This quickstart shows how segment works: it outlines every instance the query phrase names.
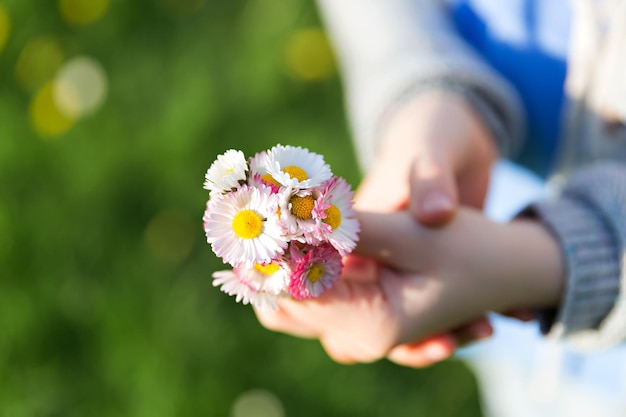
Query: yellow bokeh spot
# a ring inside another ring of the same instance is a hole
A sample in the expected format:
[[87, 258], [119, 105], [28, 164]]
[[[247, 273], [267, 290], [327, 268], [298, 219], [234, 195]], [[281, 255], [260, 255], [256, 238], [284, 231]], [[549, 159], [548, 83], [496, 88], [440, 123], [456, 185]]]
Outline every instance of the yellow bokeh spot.
[[313, 197], [309, 195], [304, 197], [294, 196], [290, 199], [291, 207], [291, 212], [298, 218], [302, 220], [308, 220], [312, 218], [312, 213], [314, 206], [314, 201]]
[[67, 23], [77, 26], [83, 26], [100, 20], [108, 10], [110, 4], [110, 0], [59, 0], [59, 10], [62, 17]]
[[274, 274], [279, 271], [280, 268], [279, 265], [274, 262], [271, 263], [265, 264], [263, 264], [255, 263], [253, 268], [262, 274], [269, 276]]
[[30, 107], [30, 115], [31, 121], [36, 131], [41, 135], [45, 137], [49, 137], [58, 136], [67, 132], [74, 124], [75, 120], [68, 117], [62, 112], [58, 108], [54, 100], [53, 91], [53, 85], [50, 81], [42, 87], [32, 100]]
[[328, 225], [333, 229], [331, 230], [335, 230], [340, 226], [342, 218], [341, 212], [335, 205], [331, 205], [328, 209], [325, 210], [326, 218], [322, 221]]
[[318, 264], [311, 266], [307, 275], [307, 279], [312, 282], [316, 282], [318, 281], [323, 277], [324, 273], [324, 269], [322, 265]]
[[0, 53], [3, 50], [9, 37], [11, 27], [10, 20], [8, 14], [2, 4], [0, 4]]
[[194, 245], [197, 227], [194, 221], [189, 214], [181, 210], [175, 209], [167, 209], [159, 212], [151, 219], [145, 231], [145, 243], [152, 254], [158, 258], [167, 262], [176, 263], [183, 261], [190, 253]]
[[285, 50], [285, 63], [289, 74], [294, 78], [305, 81], [321, 81], [329, 78], [334, 74], [336, 66], [333, 52], [327, 37], [323, 31], [319, 29], [305, 29], [296, 32], [290, 39], [287, 44]]
[[261, 176], [261, 178], [266, 184], [270, 184], [276, 186], [276, 187], [280, 187], [280, 183], [274, 179], [274, 178], [271, 174], [267, 173]]
[[56, 39], [48, 37], [39, 37], [28, 42], [20, 54], [17, 61], [15, 69], [15, 76], [20, 85], [28, 91], [35, 91], [45, 83], [51, 80], [63, 62], [63, 52], [60, 45]]
[[243, 239], [252, 239], [257, 237], [263, 232], [263, 219], [256, 211], [247, 209], [238, 212], [234, 217], [232, 223], [232, 228], [236, 236], [237, 236]]
[[305, 170], [297, 166], [289, 166], [285, 168], [284, 167], [283, 172], [287, 173], [291, 178], [295, 178], [299, 181], [303, 181], [308, 179], [308, 176]]

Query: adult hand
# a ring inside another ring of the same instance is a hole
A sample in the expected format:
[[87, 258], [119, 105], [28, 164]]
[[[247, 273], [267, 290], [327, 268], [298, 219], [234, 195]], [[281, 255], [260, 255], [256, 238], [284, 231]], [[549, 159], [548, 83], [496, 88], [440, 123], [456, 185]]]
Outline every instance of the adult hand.
[[490, 170], [497, 157], [497, 152], [488, 130], [478, 115], [464, 98], [457, 93], [433, 90], [419, 95], [395, 114], [386, 129], [378, 149], [376, 162], [359, 187], [356, 197], [356, 208], [366, 211], [387, 212], [408, 208], [420, 223], [431, 226], [441, 225], [451, 220], [459, 204], [470, 207], [482, 208], [488, 187]]
[[[361, 184], [357, 192], [355, 206], [363, 211], [388, 212], [408, 208], [420, 223], [430, 226], [441, 226], [453, 218], [459, 204], [482, 209], [488, 186], [490, 171], [497, 156], [494, 143], [482, 121], [465, 99], [454, 92], [433, 91], [418, 96], [404, 106], [392, 119], [381, 142], [376, 162]], [[481, 317], [455, 329], [398, 347], [390, 354], [390, 359], [407, 366], [426, 366], [449, 357], [453, 354], [457, 346], [490, 336], [493, 330], [486, 317]]]

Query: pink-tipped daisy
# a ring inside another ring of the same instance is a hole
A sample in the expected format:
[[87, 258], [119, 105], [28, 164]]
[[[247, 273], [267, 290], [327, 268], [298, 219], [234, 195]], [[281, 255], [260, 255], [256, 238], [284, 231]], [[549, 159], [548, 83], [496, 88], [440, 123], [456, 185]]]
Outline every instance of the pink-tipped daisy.
[[276, 181], [268, 171], [268, 153], [265, 151], [257, 153], [254, 157], [250, 157], [250, 175], [249, 184], [253, 186], [265, 185], [271, 187], [273, 192], [278, 192], [280, 188], [281, 184]]
[[323, 244], [311, 247], [305, 252], [299, 250], [296, 245], [292, 245], [291, 257], [295, 264], [289, 286], [289, 293], [296, 299], [307, 299], [317, 297], [327, 288], [331, 288], [334, 283], [338, 280], [342, 270], [342, 257], [330, 244]]
[[254, 284], [245, 277], [239, 274], [237, 269], [231, 270], [217, 271], [213, 273], [213, 285], [220, 288], [220, 290], [229, 295], [236, 297], [236, 302], [240, 302], [244, 304], [250, 304], [259, 309], [269, 311], [276, 310], [277, 306], [276, 301], [279, 295], [257, 290]]
[[332, 177], [332, 173], [328, 164], [326, 164], [322, 156], [300, 147], [276, 145], [268, 151], [267, 171], [275, 181], [284, 186], [288, 186], [300, 190], [315, 187]]
[[205, 176], [204, 188], [210, 191], [211, 196], [235, 189], [239, 187], [241, 182], [245, 181], [248, 168], [247, 162], [243, 152], [231, 149], [220, 155], [217, 158], [210, 166]]
[[257, 263], [269, 263], [283, 253], [288, 245], [278, 221], [278, 195], [273, 193], [269, 187], [261, 187], [255, 188], [245, 185], [236, 191], [210, 199], [203, 217], [207, 240], [212, 246], [214, 252], [226, 262], [234, 266], [244, 265], [250, 267]]
[[328, 184], [315, 201], [315, 207], [313, 211], [313, 216], [316, 221], [316, 237], [320, 240], [326, 241], [336, 248], [342, 256], [348, 255], [354, 248], [358, 239], [358, 233], [360, 230], [360, 226], [353, 208], [353, 194], [347, 182], [343, 178], [335, 177], [326, 183]]

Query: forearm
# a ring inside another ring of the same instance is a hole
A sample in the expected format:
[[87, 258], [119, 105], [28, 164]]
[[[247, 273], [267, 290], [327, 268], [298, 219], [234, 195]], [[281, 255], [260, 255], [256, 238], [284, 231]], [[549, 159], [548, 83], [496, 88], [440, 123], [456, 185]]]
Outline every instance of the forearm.
[[476, 305], [474, 314], [480, 314], [488, 311], [507, 312], [518, 309], [557, 307], [563, 294], [564, 268], [559, 246], [557, 241], [542, 224], [534, 220], [516, 220], [506, 224], [493, 222], [477, 210], [462, 208], [451, 225], [441, 230], [438, 235], [436, 231], [430, 233], [435, 252], [444, 254], [439, 262], [444, 265], [443, 276], [458, 276], [455, 284], [450, 286], [452, 292], [458, 292], [469, 300], [460, 303]]

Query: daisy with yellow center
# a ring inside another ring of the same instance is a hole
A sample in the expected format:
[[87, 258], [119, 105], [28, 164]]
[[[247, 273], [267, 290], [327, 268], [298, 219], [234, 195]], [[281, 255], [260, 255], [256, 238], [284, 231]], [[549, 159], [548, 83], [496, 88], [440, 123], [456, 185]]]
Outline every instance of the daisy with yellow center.
[[212, 198], [209, 202], [203, 218], [207, 240], [212, 246], [214, 252], [226, 262], [234, 266], [243, 265], [251, 269], [257, 263], [269, 263], [283, 253], [287, 246], [287, 241], [278, 222], [278, 195], [273, 193], [271, 189], [265, 186], [254, 188], [244, 185], [239, 190]]
[[275, 310], [277, 306], [275, 301], [286, 292], [291, 271], [287, 263], [281, 260], [275, 260], [271, 262], [263, 264], [257, 262], [251, 269], [243, 266], [236, 267], [231, 271], [219, 271], [213, 274], [213, 285], [219, 287], [223, 292], [236, 297], [236, 301], [246, 304], [250, 304], [262, 310]]
[[209, 190], [211, 196], [233, 190], [239, 187], [241, 183], [245, 181], [248, 168], [247, 162], [243, 152], [231, 149], [227, 151], [222, 155], [219, 155], [209, 168], [205, 176], [204, 188]]
[[311, 247], [307, 252], [302, 251], [295, 245], [291, 245], [290, 250], [291, 257], [295, 264], [289, 285], [289, 293], [296, 299], [307, 299], [317, 297], [327, 288], [331, 288], [335, 281], [337, 281], [341, 273], [342, 267], [342, 256], [330, 245], [325, 243], [320, 245]]
[[265, 150], [256, 154], [254, 157], [250, 158], [250, 185], [255, 186], [263, 185], [268, 186], [272, 189], [273, 192], [278, 192], [280, 188], [281, 184], [273, 178], [271, 174], [269, 174], [267, 169], [268, 165], [268, 154]]
[[313, 234], [316, 228], [316, 224], [314, 218], [315, 198], [313, 194], [307, 191], [298, 191], [290, 187], [284, 187], [279, 194], [281, 196], [279, 200], [280, 214], [280, 222], [283, 228], [283, 233], [288, 236], [290, 240], [295, 240], [312, 244], [314, 241]]
[[325, 162], [321, 155], [311, 152], [306, 149], [299, 147], [277, 145], [269, 150], [267, 157], [267, 173], [277, 182], [282, 186], [287, 186], [299, 190], [304, 190], [319, 186], [319, 185], [333, 176], [329, 166]]
[[206, 173], [205, 186], [211, 193], [203, 218], [206, 237], [216, 255], [233, 266], [232, 271], [218, 271], [213, 274], [213, 284], [242, 303], [269, 310], [278, 308], [278, 298], [286, 296], [298, 299], [316, 298], [338, 280], [342, 269], [342, 258], [355, 248], [359, 226], [352, 205], [352, 191], [344, 180], [332, 176], [330, 169], [321, 156], [299, 147], [277, 145], [269, 150], [258, 153], [247, 161], [240, 151], [230, 150], [219, 156]]
[[315, 207], [313, 214], [317, 226], [315, 236], [320, 240], [326, 241], [336, 248], [342, 256], [346, 256], [355, 248], [360, 228], [359, 223], [356, 217], [356, 213], [352, 207], [353, 194], [347, 182], [343, 178], [335, 177], [328, 182], [315, 203]]

